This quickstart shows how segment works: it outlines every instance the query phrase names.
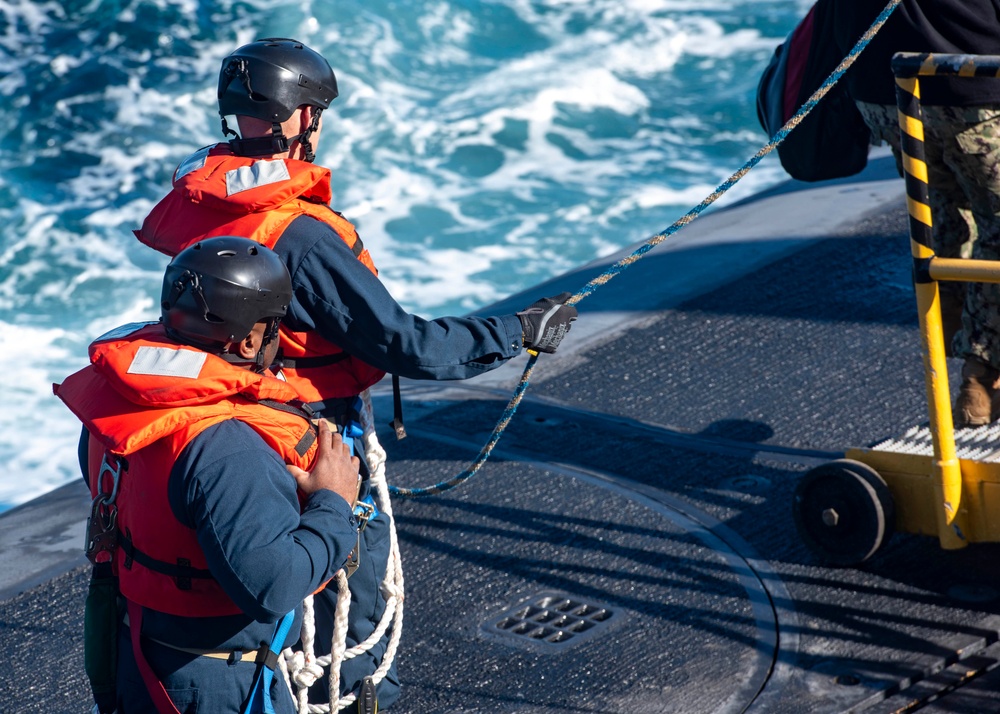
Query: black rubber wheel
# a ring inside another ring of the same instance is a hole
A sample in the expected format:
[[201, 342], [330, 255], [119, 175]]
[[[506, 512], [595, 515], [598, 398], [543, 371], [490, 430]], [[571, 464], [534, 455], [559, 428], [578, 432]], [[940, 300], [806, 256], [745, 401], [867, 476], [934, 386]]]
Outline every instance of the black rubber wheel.
[[807, 472], [799, 482], [795, 490], [793, 515], [800, 537], [812, 552], [828, 564], [842, 566], [857, 565], [870, 558], [888, 539], [893, 531], [894, 511], [892, 496], [885, 482], [874, 469], [858, 461], [842, 459], [819, 466]]

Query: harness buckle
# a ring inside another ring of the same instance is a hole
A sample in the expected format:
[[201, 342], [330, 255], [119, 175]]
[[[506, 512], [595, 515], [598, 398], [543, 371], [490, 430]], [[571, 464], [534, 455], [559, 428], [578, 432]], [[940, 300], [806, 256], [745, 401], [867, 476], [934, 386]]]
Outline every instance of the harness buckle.
[[343, 567], [347, 578], [350, 578], [358, 568], [360, 564], [360, 530], [357, 537], [357, 542], [349, 554], [346, 562]]
[[358, 532], [360, 533], [364, 531], [370, 519], [376, 515], [377, 509], [369, 496], [362, 500], [358, 500], [355, 504], [353, 512], [355, 518], [358, 522]]
[[[95, 487], [97, 494], [93, 501], [85, 532], [84, 553], [89, 560], [96, 565], [101, 553], [109, 553], [113, 556], [119, 544], [119, 531], [117, 525], [117, 509], [115, 503], [119, 489], [122, 470], [128, 468], [127, 461], [122, 457], [109, 456], [109, 452], [104, 451]], [[106, 474], [111, 474], [112, 480], [110, 493], [103, 491], [103, 480]]]
[[371, 676], [366, 676], [362, 681], [357, 698], [357, 708], [358, 714], [377, 714], [378, 710], [378, 699], [376, 686]]
[[[101, 466], [98, 474], [96, 488], [100, 496], [104, 496], [104, 503], [109, 506], [113, 505], [116, 499], [119, 488], [121, 472], [123, 468], [127, 470], [127, 461], [121, 457], [113, 457], [115, 462], [115, 466], [110, 465], [108, 458], [109, 453], [105, 452], [102, 458]], [[103, 478], [106, 473], [112, 474], [112, 489], [109, 495], [101, 490]]]
[[113, 506], [106, 509], [107, 503], [107, 498], [105, 494], [99, 494], [93, 501], [91, 512], [87, 520], [87, 525], [85, 533], [84, 552], [87, 558], [96, 566], [100, 554], [105, 552], [113, 555], [119, 544], [119, 534], [117, 526], [117, 508]]

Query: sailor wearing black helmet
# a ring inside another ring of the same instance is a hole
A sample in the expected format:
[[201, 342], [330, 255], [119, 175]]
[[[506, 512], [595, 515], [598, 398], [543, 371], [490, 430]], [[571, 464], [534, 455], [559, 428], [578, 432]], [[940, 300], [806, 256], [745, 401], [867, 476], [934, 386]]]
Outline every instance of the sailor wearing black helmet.
[[[218, 90], [219, 108], [225, 134], [235, 134], [226, 118], [235, 116], [240, 134], [230, 142], [202, 149], [181, 163], [174, 175], [172, 190], [152, 211], [135, 235], [144, 243], [170, 255], [207, 236], [224, 233], [247, 236], [275, 250], [285, 262], [292, 279], [293, 297], [281, 328], [282, 372], [314, 409], [335, 420], [348, 411], [356, 396], [388, 374], [414, 379], [466, 379], [495, 368], [528, 349], [554, 353], [576, 316], [576, 308], [565, 304], [569, 293], [538, 301], [519, 313], [484, 317], [444, 317], [429, 321], [403, 310], [379, 281], [376, 268], [352, 224], [328, 206], [332, 197], [330, 171], [312, 163], [323, 128], [323, 113], [338, 94], [335, 76], [324, 57], [294, 39], [269, 38], [240, 47], [223, 60]], [[362, 538], [359, 569], [351, 578], [352, 607], [347, 636], [349, 647], [368, 639], [385, 610], [385, 600], [379, 589], [389, 552], [388, 519], [382, 514], [369, 521]], [[345, 662], [341, 673], [342, 693], [357, 692], [361, 681], [379, 667], [391, 633], [387, 632], [372, 650]], [[383, 711], [399, 697], [394, 663], [378, 687], [378, 707]], [[331, 603], [317, 597], [318, 639], [330, 642]], [[366, 495], [370, 487], [366, 478], [361, 492]]]
[[[302, 159], [311, 163], [315, 157], [310, 137], [319, 131], [321, 114], [339, 94], [334, 73], [324, 58], [297, 41], [287, 39], [271, 38], [246, 45], [238, 49], [224, 60], [219, 80], [218, 96], [224, 134], [236, 137], [230, 144], [236, 154], [243, 156], [271, 156], [288, 152], [297, 142]], [[282, 124], [298, 112], [302, 124], [295, 129], [299, 132], [288, 137]], [[228, 126], [226, 116], [239, 116], [240, 128], [251, 137], [242, 139]], [[255, 119], [269, 126], [251, 125], [246, 119]]]
[[90, 348], [91, 364], [56, 386], [56, 393], [85, 424], [84, 473], [95, 498], [88, 549], [98, 581], [117, 579], [128, 616], [100, 618], [101, 611], [114, 613], [114, 598], [88, 597], [87, 666], [99, 712], [166, 714], [179, 711], [242, 712], [249, 698], [270, 700], [275, 711], [291, 714], [295, 707], [281, 676], [273, 677], [273, 652], [295, 642], [302, 601], [343, 567], [358, 536], [352, 512], [360, 481], [359, 463], [324, 422], [317, 432], [291, 387], [267, 372], [276, 350], [276, 323], [285, 315], [292, 288], [284, 264], [272, 251], [246, 238], [216, 237], [184, 249], [167, 267], [162, 287], [161, 322], [124, 326], [96, 340]]

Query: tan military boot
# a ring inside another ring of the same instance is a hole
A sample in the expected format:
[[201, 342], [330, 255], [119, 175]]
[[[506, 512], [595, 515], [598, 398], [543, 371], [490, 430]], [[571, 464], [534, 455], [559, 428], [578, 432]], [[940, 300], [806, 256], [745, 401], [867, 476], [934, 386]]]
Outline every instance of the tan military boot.
[[960, 387], [954, 410], [954, 421], [957, 428], [984, 425], [990, 423], [996, 410], [994, 406], [1000, 399], [998, 388], [1000, 381], [1000, 371], [973, 357], [966, 359], [962, 369], [963, 382]]

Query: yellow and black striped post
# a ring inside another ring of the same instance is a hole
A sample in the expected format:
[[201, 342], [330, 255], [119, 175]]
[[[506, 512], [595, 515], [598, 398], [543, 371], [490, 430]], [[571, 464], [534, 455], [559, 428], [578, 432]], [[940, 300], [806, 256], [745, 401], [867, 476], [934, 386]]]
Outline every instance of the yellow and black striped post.
[[891, 62], [896, 79], [896, 90], [908, 209], [914, 283], [922, 336], [931, 433], [934, 443], [933, 474], [937, 504], [938, 537], [943, 548], [953, 549], [965, 546], [967, 542], [962, 533], [960, 514], [962, 506], [962, 473], [956, 450], [940, 305], [939, 280], [983, 280], [1000, 283], [1000, 266], [992, 262], [937, 258], [933, 252], [931, 210], [929, 205], [928, 174], [925, 156], [919, 77], [934, 75], [997, 77], [1000, 70], [1000, 57], [988, 56], [897, 53]]

